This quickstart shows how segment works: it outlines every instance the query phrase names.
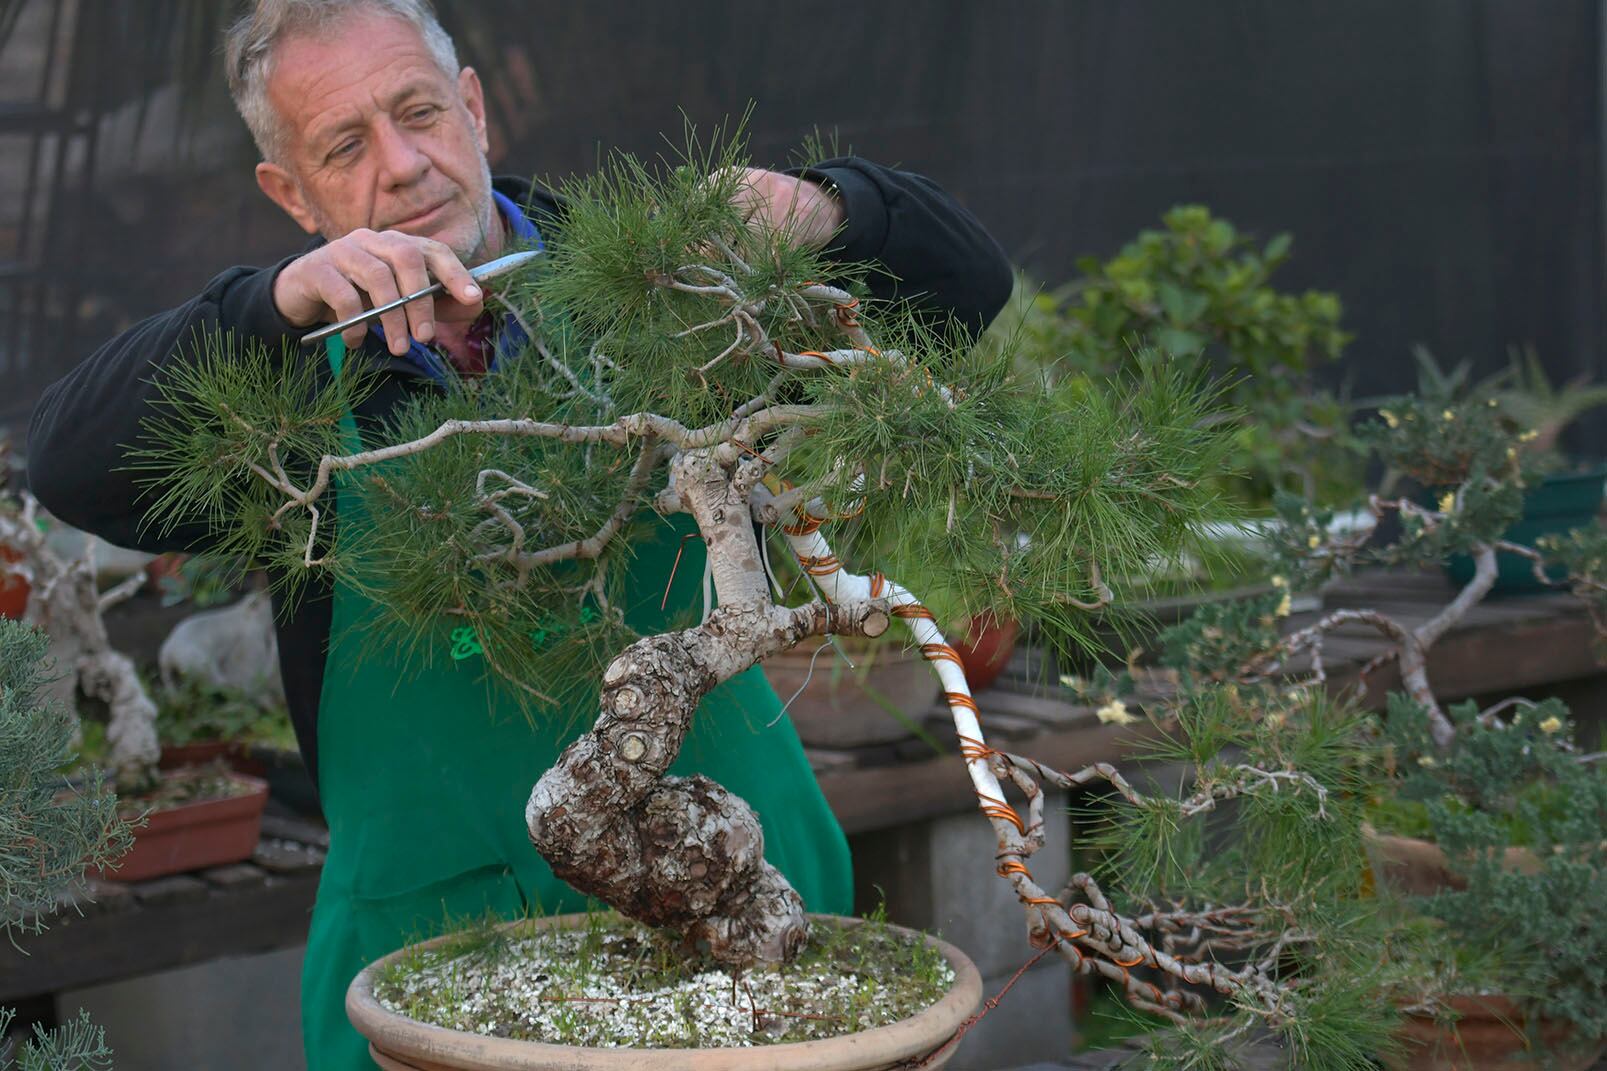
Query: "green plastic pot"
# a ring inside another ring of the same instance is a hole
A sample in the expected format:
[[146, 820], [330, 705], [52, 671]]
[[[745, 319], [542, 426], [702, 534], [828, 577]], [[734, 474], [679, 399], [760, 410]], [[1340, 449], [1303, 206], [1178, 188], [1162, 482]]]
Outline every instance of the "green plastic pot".
[[[1607, 476], [1607, 465], [1584, 473], [1549, 476], [1525, 494], [1522, 516], [1502, 536], [1506, 541], [1531, 547], [1544, 536], [1561, 534], [1592, 524], [1601, 508]], [[1508, 553], [1497, 553], [1498, 574], [1491, 595], [1531, 594], [1552, 590], [1538, 580], [1528, 559]], [[1460, 588], [1472, 580], [1475, 569], [1471, 556], [1457, 555], [1448, 560], [1446, 570], [1453, 583]], [[1547, 575], [1557, 582], [1565, 578], [1565, 570], [1555, 566], [1547, 569]]]

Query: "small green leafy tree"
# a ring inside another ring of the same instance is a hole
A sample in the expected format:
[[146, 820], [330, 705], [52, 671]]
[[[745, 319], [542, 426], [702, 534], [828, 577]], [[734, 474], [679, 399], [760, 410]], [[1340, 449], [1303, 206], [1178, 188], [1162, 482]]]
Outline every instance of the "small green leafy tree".
[[[0, 932], [10, 940], [46, 929], [48, 917], [81, 882], [87, 870], [112, 865], [132, 845], [128, 824], [117, 814], [115, 797], [93, 776], [85, 784], [69, 787], [58, 773], [71, 761], [76, 719], [68, 710], [45, 700], [47, 639], [38, 629], [0, 617]], [[0, 1057], [0, 1071], [100, 1071], [111, 1065], [103, 1034], [82, 1012], [79, 1018], [54, 1032], [36, 1031], [15, 1056], [15, 1063]], [[15, 1013], [0, 1007], [0, 1039]]]
[[1014, 306], [994, 329], [997, 338], [1015, 338], [1020, 354], [1040, 363], [1045, 375], [1103, 377], [1173, 359], [1200, 360], [1231, 383], [1229, 398], [1243, 415], [1232, 424], [1232, 469], [1244, 477], [1219, 481], [1221, 490], [1243, 503], [1264, 506], [1278, 489], [1331, 501], [1348, 497], [1360, 488], [1360, 468], [1347, 440], [1348, 412], [1341, 400], [1313, 383], [1313, 372], [1339, 356], [1350, 337], [1340, 328], [1341, 304], [1336, 294], [1319, 291], [1287, 293], [1272, 286], [1272, 276], [1288, 260], [1293, 240], [1283, 233], [1262, 246], [1200, 205], [1184, 205], [1167, 212], [1159, 229], [1144, 230], [1109, 261], [1079, 260], [1080, 277], [1058, 291], [1029, 294], [1029, 285], [1020, 285]]
[[[639, 920], [676, 929], [733, 965], [790, 960], [808, 933], [799, 898], [771, 866], [725, 846], [758, 843], [758, 824], [746, 805], [710, 782], [665, 776], [701, 697], [719, 682], [813, 634], [878, 635], [900, 620], [941, 678], [973, 789], [999, 840], [995, 864], [1022, 901], [1030, 936], [1083, 969], [1126, 981], [1129, 997], [1182, 1022], [1199, 1014], [1219, 992], [1280, 1029], [1308, 1010], [1284, 977], [1283, 952], [1241, 965], [1176, 957], [1115, 908], [1090, 875], [1048, 892], [1026, 865], [1044, 839], [1042, 784], [1125, 783], [1108, 767], [1061, 773], [988, 745], [957, 658], [937, 622], [985, 612], [1031, 622], [1055, 643], [1089, 642], [1090, 614], [1116, 597], [1104, 580], [1179, 554], [1193, 526], [1220, 509], [1210, 482], [1231, 446], [1214, 392], [1198, 375], [1158, 361], [1104, 382], [1021, 375], [1010, 354], [941, 331], [921, 309], [867, 299], [858, 276], [776, 231], [751, 228], [732, 205], [741, 159], [735, 146], [659, 170], [622, 156], [570, 188], [562, 233], [502, 298], [528, 330], [529, 346], [499, 372], [410, 402], [355, 448], [340, 425], [370, 381], [355, 367], [325, 383], [323, 358], [212, 336], [166, 384], [166, 410], [146, 444], [158, 523], [201, 515], [212, 524], [223, 553], [266, 565], [291, 588], [319, 569], [375, 593], [384, 606], [383, 642], [428, 659], [455, 630], [471, 630], [493, 674], [546, 718], [571, 679], [601, 679], [597, 718], [534, 787], [525, 815], [534, 843], [562, 879]], [[717, 604], [701, 623], [660, 635], [637, 636], [624, 618], [631, 537], [649, 511], [688, 515], [705, 545]], [[796, 559], [812, 587], [801, 605], [774, 596], [765, 562], [772, 542]], [[1235, 774], [1233, 795], [1260, 797], [1306, 781], [1284, 767]], [[342, 524], [326, 507], [333, 480], [341, 478], [342, 512], [361, 507], [364, 525]], [[643, 853], [646, 835], [657, 845], [682, 845], [701, 865], [692, 879], [676, 852]]]

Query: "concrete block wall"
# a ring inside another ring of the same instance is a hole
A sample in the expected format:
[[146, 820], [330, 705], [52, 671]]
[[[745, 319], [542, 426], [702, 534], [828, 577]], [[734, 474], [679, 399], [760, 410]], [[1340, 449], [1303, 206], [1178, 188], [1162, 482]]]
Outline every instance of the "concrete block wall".
[[[849, 838], [854, 858], [857, 912], [865, 913], [884, 900], [890, 921], [935, 933], [972, 957], [983, 977], [984, 999], [995, 995], [1036, 951], [1028, 944], [1025, 917], [1010, 886], [994, 872], [995, 838], [989, 823], [974, 810]], [[956, 1071], [989, 1071], [1069, 1058], [1074, 1040], [1071, 969], [1057, 956], [1050, 954], [1019, 979], [1001, 1003], [966, 1034], [949, 1066]], [[1030, 866], [1054, 892], [1069, 873], [1070, 831], [1065, 795], [1050, 795], [1045, 803], [1046, 845], [1033, 859]]]

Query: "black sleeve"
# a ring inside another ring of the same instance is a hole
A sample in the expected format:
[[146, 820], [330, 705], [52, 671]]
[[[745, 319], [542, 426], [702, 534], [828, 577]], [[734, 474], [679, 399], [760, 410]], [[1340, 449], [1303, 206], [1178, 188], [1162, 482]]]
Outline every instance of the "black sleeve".
[[128, 469], [127, 448], [141, 439], [141, 425], [159, 396], [152, 379], [168, 364], [184, 358], [197, 334], [221, 328], [260, 339], [275, 347], [296, 329], [282, 319], [272, 301], [272, 282], [288, 259], [269, 269], [234, 267], [215, 277], [199, 296], [176, 308], [144, 320], [101, 346], [87, 359], [46, 390], [34, 411], [27, 440], [28, 486], [49, 511], [67, 523], [93, 533], [114, 544], [151, 552], [198, 549], [207, 535], [203, 526], [181, 527], [164, 534], [141, 525], [146, 506], [135, 473]]
[[830, 184], [842, 200], [847, 224], [827, 252], [841, 261], [873, 262], [887, 274], [873, 273], [868, 281], [874, 296], [881, 298], [906, 298], [965, 327], [978, 335], [1006, 304], [1012, 289], [1013, 276], [1008, 257], [979, 221], [933, 181], [914, 173], [892, 169], [852, 156], [832, 159], [791, 173]]

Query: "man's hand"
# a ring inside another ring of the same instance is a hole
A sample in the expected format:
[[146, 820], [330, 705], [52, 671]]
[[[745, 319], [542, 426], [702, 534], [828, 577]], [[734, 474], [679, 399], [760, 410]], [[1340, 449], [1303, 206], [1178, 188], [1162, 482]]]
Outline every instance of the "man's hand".
[[[432, 280], [445, 283], [446, 292], [413, 301], [380, 317], [390, 352], [399, 356], [408, 351], [410, 337], [426, 344], [436, 337], [436, 321], [472, 321], [481, 311], [484, 295], [451, 248], [439, 242], [394, 231], [378, 232], [360, 228], [291, 262], [280, 272], [273, 285], [273, 302], [284, 319], [298, 328], [337, 322], [431, 285]], [[348, 346], [359, 346], [369, 327], [365, 322], [341, 333]]]
[[822, 248], [841, 227], [846, 220], [844, 207], [824, 188], [813, 181], [762, 169], [746, 168], [741, 175], [734, 203], [743, 210], [748, 221], [786, 232], [797, 247]]

